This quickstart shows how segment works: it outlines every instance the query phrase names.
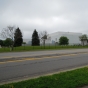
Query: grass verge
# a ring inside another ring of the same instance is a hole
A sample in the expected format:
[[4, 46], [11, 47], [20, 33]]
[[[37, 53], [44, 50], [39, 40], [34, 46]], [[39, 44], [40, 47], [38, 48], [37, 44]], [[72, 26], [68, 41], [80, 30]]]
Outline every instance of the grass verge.
[[70, 71], [65, 72], [61, 72], [61, 73], [48, 76], [41, 77], [34, 79], [32, 79], [28, 80], [15, 83], [8, 84], [4, 85], [1, 85], [0, 88], [77, 88], [81, 87], [85, 85], [88, 85], [88, 67], [83, 67], [85, 68], [82, 68]]
[[[20, 47], [14, 47], [13, 53], [14, 52], [18, 52], [21, 51], [19, 52], [24, 51], [30, 51], [43, 50], [55, 50], [68, 49], [77, 49], [88, 48], [88, 46], [44, 46], [46, 47], [42, 46], [24, 46], [26, 47], [22, 46]], [[2, 47], [4, 48], [0, 48], [0, 52], [11, 52], [13, 51], [9, 51], [12, 49], [8, 48]]]

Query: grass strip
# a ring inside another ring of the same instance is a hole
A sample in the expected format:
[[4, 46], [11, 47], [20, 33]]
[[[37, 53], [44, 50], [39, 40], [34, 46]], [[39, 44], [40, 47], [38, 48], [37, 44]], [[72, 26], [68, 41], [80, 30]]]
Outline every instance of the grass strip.
[[23, 51], [35, 51], [39, 50], [37, 51], [42, 50], [56, 50], [69, 49], [77, 49], [88, 48], [88, 46], [72, 46], [68, 45], [70, 46], [44, 46], [46, 47], [42, 46], [27, 46], [23, 47], [25, 46], [18, 47], [14, 47], [14, 50], [12, 51], [11, 50], [10, 48], [5, 48], [7, 47], [0, 48], [0, 52], [19, 52], [20, 50], [20, 52]]
[[15, 83], [5, 84], [6, 85], [1, 85], [0, 88], [77, 88], [81, 87], [85, 85], [88, 85], [88, 67], [83, 67], [85, 68], [82, 68], [70, 71], [64, 72], [59, 73], [57, 74], [46, 76], [41, 77], [34, 79], [32, 79], [28, 80]]

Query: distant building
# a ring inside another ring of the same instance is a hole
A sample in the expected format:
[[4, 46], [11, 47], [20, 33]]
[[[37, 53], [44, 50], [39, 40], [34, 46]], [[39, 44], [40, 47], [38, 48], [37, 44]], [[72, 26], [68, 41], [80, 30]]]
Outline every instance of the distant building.
[[[45, 45], [50, 45], [48, 44], [53, 45], [60, 43], [59, 42], [60, 37], [63, 36], [67, 37], [69, 40], [69, 45], [77, 45], [82, 44], [79, 38], [79, 36], [82, 36], [82, 33], [68, 32], [57, 32], [49, 34], [49, 36], [47, 36], [51, 38], [47, 40], [46, 39]], [[23, 42], [26, 42], [27, 45], [31, 45], [31, 41], [32, 43], [31, 39], [24, 39]], [[43, 43], [44, 42], [40, 40], [40, 44], [42, 45]]]
[[[82, 33], [69, 32], [56, 32], [48, 35], [52, 38], [51, 39], [50, 43], [52, 44], [59, 43], [59, 40], [61, 36], [64, 36], [68, 38], [69, 40], [69, 45], [76, 45], [81, 44], [81, 42], [79, 38], [80, 35], [81, 37]], [[49, 43], [48, 41], [47, 43]]]
[[26, 42], [26, 45], [31, 45], [31, 39], [23, 39], [23, 42]]

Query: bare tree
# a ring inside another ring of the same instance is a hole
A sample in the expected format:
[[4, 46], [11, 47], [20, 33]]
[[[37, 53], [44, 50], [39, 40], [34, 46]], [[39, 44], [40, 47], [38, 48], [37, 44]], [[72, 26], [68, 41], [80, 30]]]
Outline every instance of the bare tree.
[[80, 42], [81, 40], [83, 47], [85, 45], [85, 41], [87, 45], [87, 42], [88, 38], [86, 34], [85, 34], [81, 36], [79, 36]]
[[46, 32], [48, 31], [44, 31], [39, 34], [40, 40], [43, 44], [44, 46], [45, 49], [46, 40], [50, 40], [52, 38], [48, 36], [50, 35]]
[[12, 40], [11, 49], [12, 50], [13, 50], [14, 42], [14, 35], [15, 27], [13, 26], [8, 26], [8, 27], [3, 29], [1, 33], [1, 35], [4, 39], [9, 38]]

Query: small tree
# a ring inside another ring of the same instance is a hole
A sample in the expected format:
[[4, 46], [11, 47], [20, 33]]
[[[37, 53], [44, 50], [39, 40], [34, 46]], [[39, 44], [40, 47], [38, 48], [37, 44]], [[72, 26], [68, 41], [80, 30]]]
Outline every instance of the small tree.
[[14, 46], [21, 46], [23, 42], [22, 33], [20, 29], [19, 30], [19, 26], [15, 31], [14, 36]]
[[85, 40], [87, 42], [88, 39], [86, 34], [83, 35], [79, 37], [79, 38], [82, 43], [83, 47], [84, 45]]
[[37, 29], [35, 29], [32, 35], [32, 46], [39, 46], [40, 44], [39, 35], [38, 37], [38, 32], [35, 30]]
[[63, 36], [61, 36], [59, 40], [59, 45], [68, 45], [69, 43], [69, 39], [67, 37]]
[[8, 47], [11, 47], [12, 43], [12, 39], [8, 38], [5, 40], [4, 41], [4, 45]]

